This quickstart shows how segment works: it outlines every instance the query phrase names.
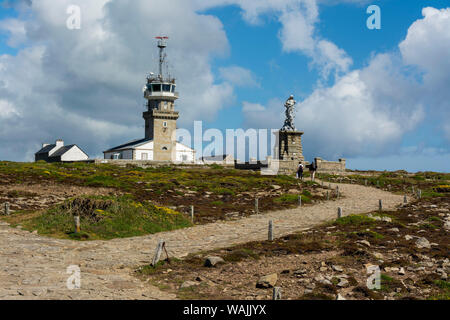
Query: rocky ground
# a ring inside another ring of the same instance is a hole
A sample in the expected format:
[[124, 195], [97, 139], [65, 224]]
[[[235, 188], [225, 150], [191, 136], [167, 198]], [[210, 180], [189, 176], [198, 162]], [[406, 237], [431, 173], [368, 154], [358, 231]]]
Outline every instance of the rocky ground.
[[11, 184], [0, 184], [0, 203], [9, 202], [11, 213], [21, 210], [26, 211], [46, 209], [55, 204], [63, 202], [63, 201], [72, 197], [84, 195], [99, 195], [118, 194], [118, 192], [109, 188], [100, 188], [77, 186], [65, 184], [48, 182], [40, 184], [31, 182], [29, 183], [23, 183], [19, 184], [15, 183]]
[[[448, 276], [450, 269], [450, 251], [448, 234], [450, 226], [450, 196], [410, 202], [403, 205], [396, 211], [374, 211], [367, 215], [347, 216], [330, 223], [272, 241], [252, 242], [229, 248], [194, 254], [181, 261], [163, 262], [155, 268], [148, 266], [138, 269], [137, 274], [143, 279], [181, 298], [196, 299], [271, 299], [273, 286], [282, 288], [282, 299], [450, 299]], [[379, 268], [381, 280], [379, 289], [368, 290], [368, 268]]]
[[[267, 228], [269, 219], [273, 221], [275, 238], [283, 237], [293, 233], [310, 228], [335, 218], [339, 207], [343, 208], [343, 216], [352, 214], [372, 211], [377, 208], [378, 199], [382, 199], [386, 210], [393, 209], [402, 202], [403, 197], [384, 191], [357, 185], [343, 184], [339, 186], [342, 198], [318, 202], [313, 205], [253, 215], [241, 219], [198, 225], [193, 227], [139, 237], [99, 241], [78, 241], [47, 238], [12, 226], [3, 221], [0, 225], [0, 299], [172, 299], [177, 297], [178, 291], [173, 292], [161, 290], [165, 285], [152, 285], [151, 279], [137, 280], [135, 271], [139, 266], [148, 265], [152, 260], [157, 243], [161, 238], [166, 241], [169, 257], [180, 258], [204, 250], [212, 250], [255, 241], [261, 241], [267, 238]], [[73, 265], [80, 266], [81, 275], [81, 288], [73, 290], [67, 289], [67, 267]], [[257, 277], [267, 274], [266, 270], [258, 269]], [[195, 281], [197, 275], [192, 275], [183, 280]], [[269, 289], [256, 292], [267, 296]], [[280, 275], [286, 267], [275, 270]], [[168, 286], [173, 277], [168, 275]], [[230, 274], [234, 278], [238, 279], [238, 274]], [[248, 270], [252, 270], [249, 259]], [[332, 184], [330, 188], [335, 189], [336, 184]], [[245, 264], [241, 270], [246, 270]], [[249, 272], [244, 275], [249, 278]]]

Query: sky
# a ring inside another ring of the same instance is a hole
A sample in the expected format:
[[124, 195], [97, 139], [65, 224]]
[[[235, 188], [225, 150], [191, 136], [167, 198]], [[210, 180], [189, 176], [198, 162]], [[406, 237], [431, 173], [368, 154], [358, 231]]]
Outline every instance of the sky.
[[[180, 98], [175, 105], [180, 114], [177, 126], [193, 132], [194, 121], [203, 121], [203, 129], [280, 129], [284, 121], [284, 102], [292, 94], [297, 102], [295, 118], [296, 129], [303, 131], [303, 153], [310, 162], [315, 156], [332, 161], [345, 157], [348, 169], [364, 169], [450, 172], [450, 8], [448, 1], [404, 0], [61, 0], [0, 0], [0, 160], [33, 161], [35, 152], [44, 144], [60, 138], [67, 144], [76, 143], [92, 157], [101, 157], [105, 149], [144, 136], [144, 99], [141, 91], [148, 73], [157, 71], [157, 50], [154, 36], [169, 35], [167, 52], [170, 72], [176, 77]], [[372, 14], [366, 11], [371, 4], [380, 7], [381, 29], [369, 29], [366, 22]], [[72, 12], [67, 9], [74, 5], [80, 8], [80, 28], [67, 28]]]

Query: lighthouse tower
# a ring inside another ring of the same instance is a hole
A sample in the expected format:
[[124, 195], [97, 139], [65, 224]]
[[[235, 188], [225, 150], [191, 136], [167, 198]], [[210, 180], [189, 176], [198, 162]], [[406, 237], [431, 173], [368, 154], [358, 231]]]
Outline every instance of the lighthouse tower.
[[147, 78], [147, 83], [144, 89], [144, 98], [147, 99], [147, 110], [142, 114], [145, 121], [145, 139], [153, 140], [153, 160], [158, 161], [174, 161], [176, 158], [176, 122], [179, 116], [178, 111], [175, 111], [174, 106], [175, 100], [178, 99], [178, 92], [176, 92], [176, 86], [175, 79], [163, 74], [163, 70], [166, 65], [166, 55], [164, 51], [167, 45], [166, 41], [169, 37], [156, 37], [158, 41], [157, 45], [159, 49], [159, 74], [155, 76], [152, 72]]

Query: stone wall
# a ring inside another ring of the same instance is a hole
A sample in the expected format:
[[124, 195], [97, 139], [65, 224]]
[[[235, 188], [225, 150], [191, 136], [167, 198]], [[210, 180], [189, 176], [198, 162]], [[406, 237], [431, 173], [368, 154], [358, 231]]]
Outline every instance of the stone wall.
[[336, 162], [334, 161], [327, 161], [320, 158], [315, 158], [314, 160], [317, 168], [317, 172], [322, 173], [331, 173], [329, 174], [340, 173], [345, 172], [346, 168], [346, 163], [345, 159], [338, 159], [340, 160]]

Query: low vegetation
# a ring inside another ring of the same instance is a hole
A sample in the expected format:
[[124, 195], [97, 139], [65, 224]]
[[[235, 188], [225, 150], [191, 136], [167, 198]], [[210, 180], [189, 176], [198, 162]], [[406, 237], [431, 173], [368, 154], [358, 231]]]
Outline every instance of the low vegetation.
[[[56, 189], [65, 186], [75, 186], [97, 188], [109, 188], [120, 194], [129, 196], [134, 202], [144, 204], [149, 202], [159, 206], [172, 207], [179, 212], [189, 214], [191, 205], [195, 206], [195, 223], [205, 223], [228, 219], [234, 219], [254, 213], [255, 205], [255, 197], [259, 199], [259, 212], [295, 207], [298, 203], [298, 195], [302, 193], [302, 200], [306, 204], [319, 200], [324, 200], [325, 188], [321, 188], [317, 183], [302, 181], [290, 176], [264, 176], [256, 172], [230, 169], [215, 165], [203, 168], [193, 168], [178, 166], [166, 166], [155, 168], [142, 168], [134, 166], [121, 167], [108, 164], [68, 163], [50, 163], [40, 162], [32, 163], [0, 162], [0, 185], [29, 185], [33, 184], [46, 185], [54, 185]], [[33, 196], [24, 194], [10, 195], [8, 199], [15, 197]], [[0, 203], [3, 197], [0, 193]], [[22, 208], [11, 208], [15, 210]]]
[[[68, 200], [47, 210], [30, 215], [17, 213], [5, 218], [15, 225], [20, 224], [24, 230], [36, 231], [40, 234], [60, 238], [68, 238], [82, 240], [104, 240], [137, 236], [191, 226], [191, 222], [185, 215], [168, 208], [155, 206], [149, 203], [145, 204], [135, 202], [129, 197], [123, 196], [118, 198], [112, 197], [79, 197]], [[74, 221], [75, 216], [80, 216], [81, 232], [75, 232]]]
[[422, 172], [414, 173], [410, 173], [401, 170], [392, 172], [360, 171], [349, 171], [345, 176], [326, 174], [319, 175], [325, 180], [328, 181], [346, 183], [353, 183], [380, 188], [388, 191], [402, 193], [408, 193], [417, 195], [418, 191], [421, 190], [421, 197], [423, 198], [442, 197], [450, 193], [450, 173]]

